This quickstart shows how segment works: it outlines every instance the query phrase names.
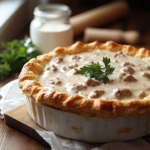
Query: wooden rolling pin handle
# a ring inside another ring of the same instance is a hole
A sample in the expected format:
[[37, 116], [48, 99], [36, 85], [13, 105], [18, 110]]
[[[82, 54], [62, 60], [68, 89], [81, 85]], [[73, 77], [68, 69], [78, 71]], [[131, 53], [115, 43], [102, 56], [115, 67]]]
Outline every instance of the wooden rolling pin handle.
[[121, 17], [126, 15], [128, 12], [128, 6], [127, 2], [123, 1], [116, 1], [111, 3], [110, 3], [96, 8], [85, 12], [78, 15], [74, 16], [70, 18], [70, 21], [73, 27], [74, 31], [74, 35], [77, 35], [83, 32], [86, 27], [95, 27], [100, 26], [115, 20]]
[[140, 36], [139, 32], [137, 31], [131, 30], [133, 31], [129, 31], [123, 32], [122, 38], [122, 42], [132, 44], [137, 44], [139, 42]]
[[111, 40], [116, 42], [119, 43], [135, 44], [138, 43], [140, 36], [140, 34], [136, 31], [123, 31], [115, 29], [106, 29], [90, 28], [86, 28], [84, 34], [84, 42], [91, 42], [97, 40], [101, 42], [105, 42]]

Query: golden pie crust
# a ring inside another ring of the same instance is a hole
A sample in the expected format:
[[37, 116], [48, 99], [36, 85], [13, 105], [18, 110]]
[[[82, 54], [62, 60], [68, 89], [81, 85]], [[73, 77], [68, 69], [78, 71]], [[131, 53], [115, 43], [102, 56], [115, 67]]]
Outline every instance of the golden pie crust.
[[19, 76], [19, 86], [22, 90], [24, 94], [25, 94], [32, 100], [36, 101], [36, 103], [44, 105], [51, 106], [64, 111], [71, 112], [78, 114], [85, 117], [90, 117], [109, 118], [113, 118], [121, 116], [127, 117], [132, 116], [139, 115], [150, 112], [150, 95], [143, 99], [142, 100], [138, 99], [121, 101], [117, 99], [111, 100], [89, 99], [84, 97], [77, 94], [72, 95], [68, 95], [68, 94], [63, 92], [59, 92], [55, 90], [47, 90], [42, 87], [38, 80], [39, 76], [43, 73], [45, 65], [55, 56], [63, 54], [68, 54], [72, 55], [84, 52], [90, 49], [93, 50], [98, 49], [103, 50], [105, 49], [116, 52], [118, 51], [122, 51], [122, 53], [128, 56], [143, 58], [150, 62], [150, 52], [146, 48], [142, 48], [138, 49], [130, 45], [124, 45], [118, 44], [112, 41], [109, 41], [105, 43], [101, 43], [97, 41], [87, 44], [81, 42], [77, 42], [69, 47], [59, 47], [47, 54], [42, 55], [30, 60], [30, 61], [25, 64]]

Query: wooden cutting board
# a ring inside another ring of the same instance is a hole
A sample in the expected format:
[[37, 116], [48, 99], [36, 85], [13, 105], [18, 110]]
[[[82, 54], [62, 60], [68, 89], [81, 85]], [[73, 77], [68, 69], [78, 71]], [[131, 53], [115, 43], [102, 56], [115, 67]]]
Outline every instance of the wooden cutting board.
[[39, 142], [49, 147], [50, 147], [48, 143], [40, 136], [39, 135], [35, 130], [40, 130], [40, 131], [44, 130], [44, 129], [37, 125], [32, 119], [29, 115], [27, 110], [27, 106], [26, 103], [24, 103], [19, 106], [12, 109], [4, 114], [4, 121], [6, 124], [19, 131], [34, 139]]
[[[44, 129], [40, 127], [40, 126], [35, 123], [29, 115], [27, 110], [27, 106], [26, 103], [23, 103], [23, 104], [17, 107], [16, 107], [9, 111], [5, 113], [4, 118], [5, 123], [10, 126], [23, 133], [39, 142], [40, 142], [49, 147], [50, 147], [48, 143], [43, 139], [39, 136], [35, 130], [42, 130], [40, 131], [44, 130]], [[148, 135], [143, 137], [150, 145], [150, 134]]]

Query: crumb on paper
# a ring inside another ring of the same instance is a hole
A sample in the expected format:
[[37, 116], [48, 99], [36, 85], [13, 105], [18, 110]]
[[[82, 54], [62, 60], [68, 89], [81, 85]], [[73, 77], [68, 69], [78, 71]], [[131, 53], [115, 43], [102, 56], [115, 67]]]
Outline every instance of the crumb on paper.
[[0, 99], [1, 101], [2, 97], [0, 94]]

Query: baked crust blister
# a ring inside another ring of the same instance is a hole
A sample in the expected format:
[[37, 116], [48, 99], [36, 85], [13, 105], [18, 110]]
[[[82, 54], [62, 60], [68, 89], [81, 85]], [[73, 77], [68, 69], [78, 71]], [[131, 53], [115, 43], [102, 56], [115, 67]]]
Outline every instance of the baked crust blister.
[[47, 54], [42, 55], [30, 60], [29, 62], [25, 64], [19, 76], [19, 87], [22, 89], [23, 93], [27, 95], [31, 100], [35, 100], [39, 104], [51, 106], [65, 111], [76, 113], [85, 117], [92, 117], [109, 118], [113, 118], [121, 116], [129, 117], [130, 116], [139, 115], [150, 112], [150, 95], [142, 99], [137, 99], [127, 100], [121, 101], [117, 99], [110, 100], [92, 99], [88, 99], [84, 97], [77, 94], [72, 95], [68, 95], [68, 94], [63, 92], [59, 92], [55, 90], [47, 90], [42, 87], [38, 80], [40, 75], [42, 74], [46, 65], [53, 57], [60, 56], [64, 54], [68, 54], [71, 55], [80, 53], [85, 52], [90, 49], [93, 50], [97, 49], [104, 50], [106, 49], [112, 51], [116, 52], [121, 50], [123, 54], [128, 56], [137, 57], [150, 61], [150, 53], [147, 49], [143, 48], [138, 49], [130, 45], [123, 45], [110, 41], [105, 43], [101, 43], [97, 41], [92, 43], [86, 44], [80, 42], [76, 42], [76, 43], [69, 47], [59, 47]]

